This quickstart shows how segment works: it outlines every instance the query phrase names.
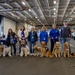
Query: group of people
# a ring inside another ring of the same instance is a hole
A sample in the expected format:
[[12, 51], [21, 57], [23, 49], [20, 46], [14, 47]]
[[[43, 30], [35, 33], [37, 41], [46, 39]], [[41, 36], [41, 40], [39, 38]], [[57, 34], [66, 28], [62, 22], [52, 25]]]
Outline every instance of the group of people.
[[[47, 31], [46, 32], [46, 28], [47, 27], [43, 26], [42, 27], [39, 38], [40, 38], [39, 42], [40, 40], [40, 43], [44, 41], [44, 43], [45, 41], [47, 46], [49, 38], [50, 38], [50, 40], [51, 44], [50, 49], [52, 53], [54, 46], [55, 43], [59, 41], [59, 37], [60, 38], [62, 45], [62, 49], [64, 49], [64, 43], [66, 42], [70, 43], [71, 35], [71, 31], [69, 26], [68, 25], [67, 21], [63, 21], [63, 26], [61, 27], [61, 31], [60, 33], [56, 26], [56, 24], [54, 24], [53, 23], [52, 28], [49, 33], [49, 37]], [[18, 34], [14, 33], [12, 29], [10, 29], [9, 28], [7, 37], [6, 41], [8, 41], [11, 47], [11, 55], [12, 53], [12, 46], [14, 50], [14, 55], [16, 55], [16, 44], [18, 40], [19, 42], [19, 55], [21, 52], [21, 40], [22, 38], [25, 39], [26, 44], [29, 44], [27, 43], [29, 40], [30, 50], [30, 55], [33, 55], [34, 53], [34, 51], [33, 48], [35, 44], [36, 46], [36, 42], [38, 41], [38, 36], [36, 30], [35, 32], [35, 28], [34, 25], [29, 33], [28, 32], [23, 25], [20, 30], [19, 29]], [[70, 46], [69, 48], [70, 53], [71, 51]]]

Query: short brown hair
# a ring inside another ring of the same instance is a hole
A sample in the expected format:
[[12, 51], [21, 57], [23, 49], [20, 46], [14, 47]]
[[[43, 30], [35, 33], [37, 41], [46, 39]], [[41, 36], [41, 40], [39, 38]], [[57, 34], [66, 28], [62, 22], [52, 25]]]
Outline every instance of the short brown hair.
[[42, 30], [44, 28], [46, 31], [46, 26], [42, 26]]

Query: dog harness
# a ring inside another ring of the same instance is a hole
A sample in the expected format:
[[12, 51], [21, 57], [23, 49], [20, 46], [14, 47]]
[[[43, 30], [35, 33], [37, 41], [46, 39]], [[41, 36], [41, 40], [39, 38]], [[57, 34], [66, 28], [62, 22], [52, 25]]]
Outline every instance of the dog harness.
[[46, 53], [49, 49], [48, 47], [44, 48], [46, 49]]
[[5, 46], [4, 44], [4, 48], [7, 48], [6, 44]]

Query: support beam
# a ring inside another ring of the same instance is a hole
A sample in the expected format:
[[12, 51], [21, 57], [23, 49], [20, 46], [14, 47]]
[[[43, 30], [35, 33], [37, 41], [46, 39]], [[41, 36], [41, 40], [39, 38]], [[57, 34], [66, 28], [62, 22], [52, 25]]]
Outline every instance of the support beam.
[[58, 16], [58, 14], [59, 4], [59, 0], [58, 1], [57, 7], [57, 11], [56, 20]]
[[67, 0], [67, 3], [64, 10], [62, 19], [61, 19], [62, 21], [64, 17], [69, 4], [71, 0]]
[[[74, 7], [71, 12], [70, 15], [71, 16], [75, 9], [75, 7]], [[72, 19], [69, 19], [69, 23], [75, 18], [74, 16]]]
[[[33, 13], [37, 16], [38, 16], [34, 10], [32, 8]], [[31, 8], [31, 7], [27, 1], [25, 0], [25, 1], [30, 8]], [[38, 19], [36, 20], [40, 23], [38, 20]]]
[[47, 25], [47, 21], [43, 13], [41, 4], [39, 0], [35, 0], [42, 14], [44, 19], [46, 22]]

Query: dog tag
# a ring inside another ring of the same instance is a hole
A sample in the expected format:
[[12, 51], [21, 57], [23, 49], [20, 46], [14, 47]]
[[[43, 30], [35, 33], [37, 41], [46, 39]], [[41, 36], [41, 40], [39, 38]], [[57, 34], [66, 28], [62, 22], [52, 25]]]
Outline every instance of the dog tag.
[[45, 41], [45, 38], [44, 39]]
[[33, 35], [32, 38], [34, 38]]

